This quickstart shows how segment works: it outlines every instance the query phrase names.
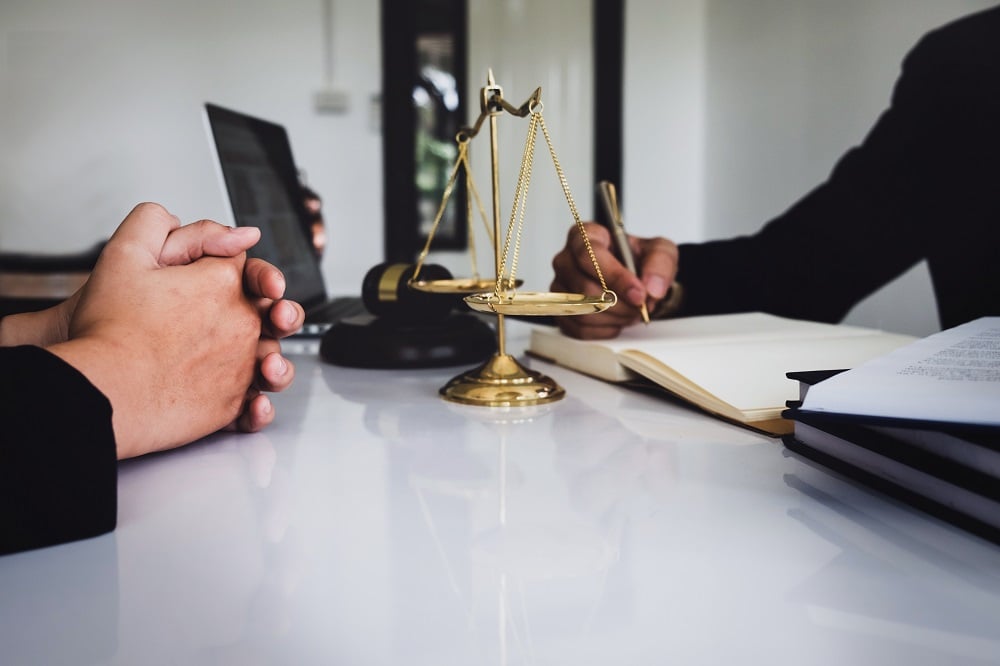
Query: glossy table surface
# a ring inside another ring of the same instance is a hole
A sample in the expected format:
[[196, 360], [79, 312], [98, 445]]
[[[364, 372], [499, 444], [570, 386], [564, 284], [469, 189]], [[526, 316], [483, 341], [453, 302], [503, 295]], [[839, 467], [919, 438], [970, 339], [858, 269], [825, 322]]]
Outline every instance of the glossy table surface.
[[[659, 397], [624, 390], [530, 358], [524, 363], [553, 377], [567, 389], [567, 398], [547, 406], [512, 410], [459, 406], [438, 398], [438, 389], [461, 369], [368, 372], [319, 363], [314, 342], [285, 343], [299, 371], [293, 388], [275, 398], [279, 420], [265, 432], [252, 435], [220, 434], [185, 448], [120, 465], [118, 530], [104, 537], [0, 558], [0, 664], [395, 664], [406, 665], [599, 664], [975, 664], [1000, 662], [1000, 548], [825, 472], [786, 453], [779, 441], [721, 422]], [[524, 346], [524, 326], [508, 325], [511, 351]]]

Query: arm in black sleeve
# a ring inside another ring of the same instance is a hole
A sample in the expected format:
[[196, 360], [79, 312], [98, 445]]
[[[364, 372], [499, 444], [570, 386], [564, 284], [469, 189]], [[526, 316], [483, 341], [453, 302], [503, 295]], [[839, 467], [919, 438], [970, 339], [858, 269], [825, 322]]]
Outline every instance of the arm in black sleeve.
[[680, 245], [678, 281], [685, 287], [684, 315], [761, 310], [784, 316], [839, 322], [856, 303], [921, 260], [928, 259], [943, 324], [952, 325], [976, 312], [950, 314], [959, 299], [966, 298], [971, 285], [984, 285], [978, 301], [985, 301], [1000, 279], [996, 261], [978, 255], [988, 252], [995, 258], [998, 214], [996, 187], [1000, 180], [1000, 124], [997, 113], [1000, 105], [1000, 11], [991, 9], [930, 33], [908, 54], [890, 104], [860, 146], [844, 154], [827, 180], [754, 235], [706, 243]]
[[50, 545], [95, 536], [115, 529], [117, 514], [117, 461], [110, 402], [83, 375], [57, 357], [39, 347], [0, 348], [0, 528], [0, 554]]

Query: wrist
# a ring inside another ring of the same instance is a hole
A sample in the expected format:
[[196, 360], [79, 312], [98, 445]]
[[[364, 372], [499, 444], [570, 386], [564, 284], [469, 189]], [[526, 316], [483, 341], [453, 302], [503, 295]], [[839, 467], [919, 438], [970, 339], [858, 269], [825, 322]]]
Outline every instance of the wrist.
[[34, 323], [37, 318], [37, 313], [18, 313], [4, 316], [0, 320], [0, 347], [5, 347], [23, 345], [35, 345], [42, 346], [42, 337]]
[[[148, 369], [137, 365], [134, 357], [128, 350], [113, 342], [109, 343], [97, 338], [82, 337], [45, 346], [46, 350], [61, 359], [82, 374], [96, 389], [102, 393], [112, 406], [112, 425], [116, 441], [117, 457], [121, 459], [141, 454], [139, 443], [143, 438], [155, 438], [158, 433], [147, 431], [147, 425], [154, 421], [143, 412], [144, 391], [138, 389], [134, 382], [135, 376], [143, 377], [145, 381], [152, 383]], [[129, 368], [123, 371], [122, 363], [126, 358]]]
[[11, 314], [0, 318], [0, 346], [32, 345], [44, 347], [66, 341], [68, 337], [68, 327], [69, 315], [75, 302], [75, 296], [60, 304], [41, 311]]

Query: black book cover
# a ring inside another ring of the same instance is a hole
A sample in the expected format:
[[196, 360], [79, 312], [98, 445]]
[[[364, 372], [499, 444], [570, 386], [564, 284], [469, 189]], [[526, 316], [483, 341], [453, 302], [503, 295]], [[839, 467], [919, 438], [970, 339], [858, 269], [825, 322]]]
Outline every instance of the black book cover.
[[[790, 403], [783, 416], [795, 422], [795, 432], [782, 438], [784, 445], [790, 451], [987, 539], [1000, 544], [1000, 428], [910, 420], [876, 418], [800, 410], [797, 403]], [[799, 380], [804, 396], [809, 386], [837, 373], [831, 372], [788, 373], [789, 378]]]

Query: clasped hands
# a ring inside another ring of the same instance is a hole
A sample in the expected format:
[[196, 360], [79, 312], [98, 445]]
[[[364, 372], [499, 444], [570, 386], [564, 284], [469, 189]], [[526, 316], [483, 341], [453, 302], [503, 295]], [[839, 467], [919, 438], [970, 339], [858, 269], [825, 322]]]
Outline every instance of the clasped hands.
[[108, 242], [86, 284], [65, 302], [42, 312], [6, 317], [2, 338], [3, 344], [34, 344], [48, 349], [77, 369], [111, 401], [118, 459], [180, 446], [221, 429], [256, 431], [273, 421], [274, 409], [264, 391], [283, 391], [294, 379], [294, 365], [281, 354], [278, 340], [300, 329], [305, 315], [300, 304], [284, 299], [285, 282], [280, 270], [263, 260], [246, 258], [246, 251], [259, 241], [260, 231], [254, 228], [232, 228], [205, 220], [184, 226], [162, 206], [144, 202], [131, 211]]

